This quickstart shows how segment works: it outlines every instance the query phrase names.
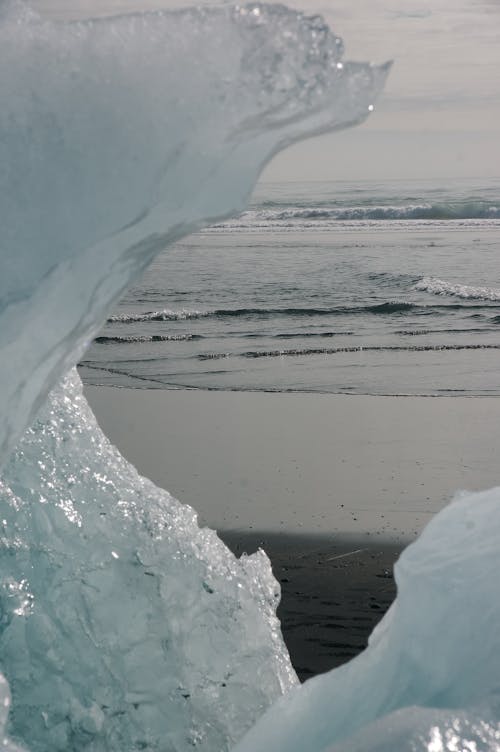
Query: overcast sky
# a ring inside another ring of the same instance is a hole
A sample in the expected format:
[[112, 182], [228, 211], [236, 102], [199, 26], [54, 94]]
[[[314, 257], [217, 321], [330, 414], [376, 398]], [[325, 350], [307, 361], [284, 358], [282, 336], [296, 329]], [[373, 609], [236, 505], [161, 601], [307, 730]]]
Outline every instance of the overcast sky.
[[[395, 62], [385, 93], [367, 123], [355, 129], [302, 143], [279, 155], [266, 170], [264, 179], [324, 179], [443, 178], [468, 177], [477, 178], [500, 177], [500, 0], [315, 0], [300, 0], [293, 5], [309, 12], [321, 12], [344, 41], [347, 59], [381, 61], [392, 58]], [[71, 7], [87, 10], [93, 6], [102, 11], [186, 5], [186, 0], [89, 0], [33, 0], [33, 5], [53, 13]]]
[[[366, 124], [357, 129], [316, 140], [278, 157], [267, 172], [267, 176], [292, 177], [296, 174], [379, 179], [385, 177], [405, 178], [500, 177], [500, 0], [340, 0], [334, 3], [326, 3], [319, 8], [344, 39], [347, 57], [380, 61], [392, 57], [395, 62], [385, 92], [373, 115]], [[304, 0], [303, 7], [318, 7], [312, 0]]]

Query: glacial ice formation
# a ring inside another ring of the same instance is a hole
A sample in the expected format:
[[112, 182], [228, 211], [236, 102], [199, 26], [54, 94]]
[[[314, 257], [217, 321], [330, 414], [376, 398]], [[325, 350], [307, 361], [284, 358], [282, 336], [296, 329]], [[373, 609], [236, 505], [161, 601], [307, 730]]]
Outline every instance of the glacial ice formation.
[[1, 520], [0, 659], [14, 699], [10, 724], [11, 732], [33, 750], [149, 750], [228, 749], [271, 702], [296, 683], [275, 612], [280, 592], [264, 552], [237, 560], [211, 530], [198, 528], [195, 512], [138, 475], [102, 434], [83, 396], [79, 379], [74, 370], [52, 394], [31, 428], [26, 432], [6, 466], [0, 489]]

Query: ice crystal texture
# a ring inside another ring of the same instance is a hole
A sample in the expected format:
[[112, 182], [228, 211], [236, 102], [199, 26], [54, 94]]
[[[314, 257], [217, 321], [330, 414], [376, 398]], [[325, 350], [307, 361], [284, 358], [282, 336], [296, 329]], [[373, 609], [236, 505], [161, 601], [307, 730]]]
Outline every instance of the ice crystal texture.
[[275, 612], [280, 592], [264, 552], [237, 560], [211, 530], [198, 528], [195, 512], [138, 475], [102, 434], [83, 396], [75, 370], [52, 393], [31, 429], [26, 432], [5, 468], [0, 493], [2, 531], [0, 565], [2, 575], [0, 657], [14, 697], [10, 730], [33, 750], [186, 750], [196, 746], [211, 750], [226, 750], [274, 699], [296, 683]]

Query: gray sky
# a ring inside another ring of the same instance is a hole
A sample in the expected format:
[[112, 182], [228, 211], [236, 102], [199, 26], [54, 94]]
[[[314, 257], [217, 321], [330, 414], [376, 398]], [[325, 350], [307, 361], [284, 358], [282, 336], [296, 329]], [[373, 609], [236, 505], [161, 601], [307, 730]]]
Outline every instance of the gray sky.
[[279, 156], [266, 172], [266, 178], [334, 177], [345, 178], [413, 178], [500, 177], [500, 0], [354, 0], [320, 4], [309, 0], [303, 0], [303, 7], [320, 9], [344, 39], [347, 57], [380, 61], [392, 57], [395, 61], [385, 93], [372, 117], [362, 126], [354, 130], [321, 138]]
[[[367, 123], [353, 130], [312, 140], [298, 145], [279, 155], [265, 171], [264, 180], [421, 178], [500, 177], [500, 0], [299, 0], [293, 5], [310, 13], [321, 12], [345, 42], [347, 59], [382, 61], [393, 58], [395, 62], [385, 93]], [[117, 10], [186, 5], [186, 0], [84, 0], [33, 0], [33, 6], [55, 13], [67, 12], [70, 7], [83, 15], [93, 7], [101, 13]]]

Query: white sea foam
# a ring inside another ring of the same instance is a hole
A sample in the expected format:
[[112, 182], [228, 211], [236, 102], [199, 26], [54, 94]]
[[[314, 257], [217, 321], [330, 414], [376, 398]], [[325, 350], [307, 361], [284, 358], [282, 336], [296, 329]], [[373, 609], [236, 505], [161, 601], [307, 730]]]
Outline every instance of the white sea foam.
[[483, 286], [474, 286], [462, 284], [451, 283], [441, 279], [432, 277], [425, 277], [416, 283], [415, 289], [436, 295], [443, 296], [451, 296], [463, 299], [493, 301], [500, 301], [500, 288], [494, 288]]
[[212, 228], [243, 229], [263, 228], [267, 225], [292, 223], [295, 227], [305, 222], [310, 226], [314, 223], [378, 220], [472, 220], [476, 219], [489, 220], [500, 220], [500, 207], [485, 201], [454, 201], [438, 203], [427, 202], [400, 204], [377, 203], [375, 198], [368, 204], [347, 206], [345, 205], [295, 206], [283, 208], [264, 208], [248, 210], [238, 218]]
[[196, 319], [205, 317], [210, 315], [210, 312], [206, 312], [195, 310], [179, 310], [177, 311], [165, 309], [157, 311], [152, 311], [141, 313], [132, 313], [114, 314], [106, 320], [111, 323], [132, 323], [154, 321], [169, 321]]

